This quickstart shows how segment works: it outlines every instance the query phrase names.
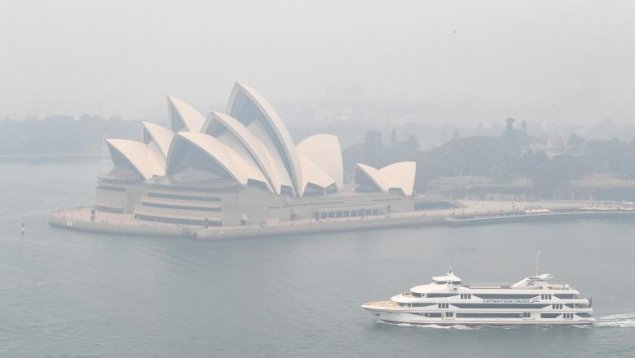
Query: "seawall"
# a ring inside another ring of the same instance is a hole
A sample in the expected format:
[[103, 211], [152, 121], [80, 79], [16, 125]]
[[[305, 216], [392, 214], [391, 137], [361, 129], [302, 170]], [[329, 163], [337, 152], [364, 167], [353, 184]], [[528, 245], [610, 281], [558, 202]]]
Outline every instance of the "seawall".
[[354, 221], [325, 222], [299, 223], [274, 226], [251, 226], [235, 228], [221, 229], [202, 229], [198, 231], [196, 237], [202, 240], [212, 240], [242, 238], [280, 236], [304, 234], [319, 234], [337, 232], [370, 230], [400, 227], [427, 226], [440, 226], [444, 224], [444, 218], [440, 216], [418, 216], [420, 217], [397, 218], [369, 219], [365, 219]]
[[94, 220], [91, 217], [91, 208], [86, 207], [72, 209], [60, 210], [53, 212], [49, 217], [49, 225], [70, 230], [110, 234], [123, 235], [155, 236], [174, 237], [195, 237], [197, 228], [188, 226], [147, 222], [136, 220], [130, 215], [121, 214], [99, 213]]
[[320, 234], [336, 232], [382, 229], [400, 227], [429, 226], [466, 226], [548, 221], [594, 219], [614, 219], [635, 218], [635, 210], [583, 210], [578, 207], [562, 208], [552, 211], [536, 213], [529, 213], [521, 211], [483, 211], [457, 215], [456, 210], [424, 213], [418, 212], [404, 213], [375, 217], [336, 219], [318, 221], [310, 219], [283, 222], [275, 224], [232, 227], [205, 227], [151, 222], [134, 219], [132, 215], [97, 212], [95, 217], [91, 217], [91, 207], [78, 208], [56, 211], [50, 214], [49, 225], [71, 230], [124, 235], [183, 237], [196, 238], [202, 240], [215, 240], [307, 234]]
[[631, 218], [635, 218], [635, 211], [631, 210], [615, 210], [611, 211], [564, 211], [545, 213], [522, 214], [514, 213], [509, 213], [505, 215], [490, 215], [448, 218], [444, 219], [446, 225], [451, 226], [465, 226], [486, 225], [544, 221], [578, 220], [587, 219], [608, 219]]

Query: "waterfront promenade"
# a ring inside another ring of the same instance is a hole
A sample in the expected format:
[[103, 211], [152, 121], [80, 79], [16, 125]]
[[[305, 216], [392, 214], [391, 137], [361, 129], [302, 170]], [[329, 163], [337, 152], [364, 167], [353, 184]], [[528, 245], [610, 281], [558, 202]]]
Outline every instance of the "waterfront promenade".
[[627, 216], [635, 216], [635, 211], [632, 203], [596, 201], [482, 201], [458, 200], [460, 208], [393, 213], [374, 217], [348, 218], [337, 218], [321, 220], [307, 219], [231, 227], [212, 227], [204, 228], [199, 226], [153, 222], [135, 219], [131, 214], [121, 214], [96, 211], [95, 218], [91, 218], [91, 207], [58, 210], [50, 214], [49, 223], [53, 226], [73, 230], [118, 234], [153, 236], [188, 237], [208, 240], [320, 233], [411, 226], [462, 226], [548, 220], [566, 220], [592, 218], [617, 218]]

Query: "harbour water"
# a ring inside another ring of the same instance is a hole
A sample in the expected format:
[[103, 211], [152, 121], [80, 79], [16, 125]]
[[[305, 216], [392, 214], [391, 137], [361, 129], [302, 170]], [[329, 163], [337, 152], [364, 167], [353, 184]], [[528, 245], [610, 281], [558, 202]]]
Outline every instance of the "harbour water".
[[[146, 357], [267, 357], [335, 356], [522, 357], [631, 357], [635, 355], [635, 223], [630, 220], [546, 222], [468, 227], [416, 228], [306, 236], [203, 242], [190, 239], [114, 236], [60, 230], [47, 226], [48, 213], [56, 208], [90, 205], [100, 164], [99, 160], [75, 160], [48, 162], [0, 162], [0, 356], [5, 357]], [[420, 283], [426, 283], [432, 275], [443, 273], [450, 264], [465, 281], [514, 281], [534, 272], [535, 250], [542, 251], [542, 270], [556, 275], [556, 281], [570, 283], [592, 299], [599, 323], [593, 328], [479, 328], [402, 327], [378, 323], [358, 306], [365, 300], [382, 299]], [[25, 237], [20, 236], [21, 223], [25, 224]]]

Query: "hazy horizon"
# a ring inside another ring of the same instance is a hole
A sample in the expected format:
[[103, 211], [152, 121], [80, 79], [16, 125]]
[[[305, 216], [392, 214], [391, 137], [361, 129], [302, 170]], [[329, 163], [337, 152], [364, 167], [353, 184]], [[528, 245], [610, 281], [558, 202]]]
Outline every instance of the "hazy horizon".
[[125, 118], [165, 118], [165, 95], [175, 95], [205, 112], [225, 102], [235, 80], [251, 85], [273, 102], [328, 98], [336, 90], [352, 88], [370, 98], [401, 96], [430, 106], [438, 121], [508, 115], [533, 121], [564, 122], [568, 121], [635, 120], [633, 97], [635, 81], [635, 3], [626, 1], [593, 2], [567, 1], [537, 1], [524, 3], [451, 1], [347, 2], [242, 1], [222, 3], [162, 1], [129, 1], [91, 2], [70, 0], [57, 2], [31, 1], [9, 1], [0, 5], [0, 50], [4, 55], [0, 67], [0, 117], [97, 114], [103, 116], [119, 115]]

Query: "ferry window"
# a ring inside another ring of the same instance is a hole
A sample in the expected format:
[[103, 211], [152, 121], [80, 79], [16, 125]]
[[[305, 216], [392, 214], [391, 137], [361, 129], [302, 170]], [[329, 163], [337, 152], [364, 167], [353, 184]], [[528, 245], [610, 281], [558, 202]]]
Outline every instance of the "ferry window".
[[[530, 299], [535, 297], [537, 295], [533, 294], [475, 294], [475, 296], [476, 296], [483, 299]], [[544, 299], [544, 296], [540, 298]]]
[[516, 320], [519, 316], [519, 314], [517, 313], [457, 313], [456, 317], [459, 318], [516, 318]]
[[418, 307], [427, 307], [433, 305], [432, 303], [414, 303], [410, 305], [413, 305], [411, 306]]
[[559, 316], [561, 314], [557, 313], [541, 313], [541, 318], [555, 318]]
[[447, 312], [446, 315], [446, 317], [453, 317], [453, 312]]
[[555, 294], [554, 296], [561, 299], [574, 299], [576, 295], [574, 294]]
[[555, 318], [559, 316], [561, 314], [559, 313], [541, 313], [540, 316], [540, 318]]
[[431, 298], [436, 297], [450, 297], [458, 295], [455, 293], [431, 293], [427, 296]]
[[539, 309], [544, 308], [550, 305], [530, 304], [522, 304], [500, 303], [454, 303], [453, 305], [459, 308], [496, 308], [519, 309]]
[[528, 318], [530, 317], [530, 313], [528, 312], [524, 312], [523, 315], [524, 318]]

